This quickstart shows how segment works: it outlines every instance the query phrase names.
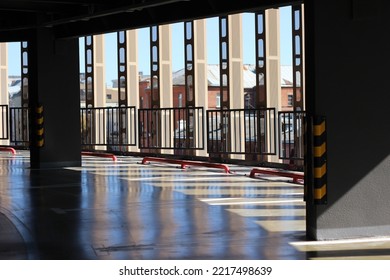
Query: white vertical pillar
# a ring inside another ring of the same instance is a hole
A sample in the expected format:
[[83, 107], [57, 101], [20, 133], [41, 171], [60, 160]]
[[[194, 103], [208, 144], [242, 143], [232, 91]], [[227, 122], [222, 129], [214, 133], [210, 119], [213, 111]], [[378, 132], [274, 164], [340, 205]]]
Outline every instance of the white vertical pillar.
[[[104, 35], [93, 35], [94, 43], [94, 52], [93, 50], [94, 57], [93, 62], [94, 60], [94, 107], [105, 107], [106, 103], [105, 66], [105, 39]], [[95, 119], [96, 127], [96, 131], [95, 138], [98, 143], [105, 143], [107, 139], [102, 139], [106, 134], [101, 132], [106, 131], [106, 123], [102, 121], [107, 118], [103, 118], [103, 111], [96, 112], [96, 121]], [[99, 150], [103, 150], [107, 148], [104, 146], [96, 146], [95, 148]]]
[[207, 150], [207, 121], [206, 111], [208, 108], [208, 83], [207, 54], [206, 26], [206, 20], [203, 19], [199, 20], [194, 20], [194, 51], [194, 73], [195, 99], [196, 107], [203, 107], [204, 121], [202, 125], [203, 131], [198, 129], [198, 127], [194, 127], [194, 131], [201, 131], [201, 134], [195, 133], [194, 138], [196, 136], [195, 143], [197, 143], [199, 137], [203, 138], [204, 148], [203, 150], [196, 150], [196, 155], [208, 157]]
[[[138, 34], [137, 30], [127, 30], [127, 57], [127, 80], [128, 78], [127, 87], [127, 94], [128, 106], [135, 106], [136, 108], [133, 115], [129, 118], [133, 120], [137, 118], [137, 111], [139, 108], [139, 88], [138, 53]], [[138, 120], [135, 124], [137, 129], [133, 130], [133, 121], [130, 125], [130, 119], [128, 128], [129, 141], [134, 138], [138, 140], [138, 136], [137, 132], [139, 128], [138, 125]], [[130, 152], [139, 152], [138, 144], [137, 146], [130, 146], [129, 149]]]
[[[159, 27], [159, 50], [160, 76], [159, 80], [160, 94], [160, 104], [161, 108], [173, 108], [173, 96], [172, 73], [172, 46], [171, 25], [163, 25]], [[172, 115], [172, 121], [170, 125], [164, 120], [169, 120], [169, 115], [168, 111], [162, 113], [161, 135], [162, 139], [162, 144], [168, 146], [172, 145], [174, 136], [174, 120]], [[172, 154], [174, 150], [163, 150], [160, 152], [167, 154]], [[165, 125], [170, 126], [171, 127], [166, 127]], [[169, 128], [172, 131], [168, 131]]]
[[[281, 90], [280, 67], [280, 17], [278, 9], [268, 9], [265, 14], [266, 18], [266, 56], [267, 76], [266, 74], [267, 80], [267, 108], [275, 108], [275, 118], [277, 118], [278, 111], [282, 110], [281, 109]], [[276, 139], [272, 136], [269, 140], [268, 145], [268, 149], [277, 149], [274, 146], [275, 139], [277, 147], [278, 139], [277, 133], [275, 133]], [[278, 156], [270, 156], [270, 161], [275, 162], [279, 162]], [[274, 120], [269, 120], [268, 127], [272, 126]], [[273, 131], [269, 131], [270, 134]]]
[[[241, 14], [229, 15], [229, 67], [230, 71], [229, 75], [230, 109], [244, 109], [244, 93], [243, 70], [243, 53], [242, 18]], [[245, 118], [244, 114], [235, 114], [230, 116], [231, 144], [232, 151], [245, 151]], [[232, 155], [231, 158], [238, 159], [244, 159], [244, 155]]]
[[105, 39], [104, 35], [95, 35], [94, 38], [94, 91], [95, 95], [94, 97], [95, 103], [95, 107], [106, 107], [106, 87], [105, 82], [106, 84], [105, 73]]
[[[8, 47], [7, 43], [0, 43], [0, 105], [9, 105], [8, 80]], [[5, 135], [1, 135], [2, 131], [6, 129], [6, 123], [3, 123], [6, 121], [6, 117], [5, 112], [0, 111], [0, 137], [5, 137]], [[9, 145], [9, 140], [0, 140], [0, 145]], [[8, 122], [9, 124], [9, 120], [8, 118]]]
[[244, 94], [243, 71], [243, 47], [242, 24], [242, 14], [229, 15], [229, 60], [230, 64], [229, 66], [230, 72], [229, 79], [230, 91], [230, 109], [244, 109]]

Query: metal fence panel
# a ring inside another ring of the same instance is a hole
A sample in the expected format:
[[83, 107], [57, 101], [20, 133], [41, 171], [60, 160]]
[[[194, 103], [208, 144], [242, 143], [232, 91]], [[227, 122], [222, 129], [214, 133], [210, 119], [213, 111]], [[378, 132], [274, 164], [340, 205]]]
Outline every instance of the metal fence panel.
[[93, 149], [93, 146], [107, 146], [107, 150], [120, 150], [120, 147], [136, 146], [136, 108], [132, 106], [126, 107], [105, 107], [85, 108], [81, 108], [81, 143], [84, 148], [90, 146], [89, 148]]
[[275, 155], [277, 144], [276, 114], [274, 108], [266, 108], [262, 109], [241, 109], [219, 110], [207, 110], [208, 153], [217, 154], [246, 154], [269, 155]]
[[29, 108], [25, 107], [10, 107], [10, 141], [11, 145], [19, 147], [28, 147], [30, 142], [29, 135]]
[[301, 160], [305, 159], [304, 158], [304, 123], [305, 111], [282, 111], [278, 113], [279, 117], [279, 159]]
[[139, 109], [138, 113], [139, 129], [139, 148], [144, 149], [165, 149], [182, 150], [186, 149], [191, 150], [195, 150], [204, 149], [204, 141], [202, 136], [204, 135], [204, 126], [203, 107], [190, 107], [186, 108], [163, 108]]

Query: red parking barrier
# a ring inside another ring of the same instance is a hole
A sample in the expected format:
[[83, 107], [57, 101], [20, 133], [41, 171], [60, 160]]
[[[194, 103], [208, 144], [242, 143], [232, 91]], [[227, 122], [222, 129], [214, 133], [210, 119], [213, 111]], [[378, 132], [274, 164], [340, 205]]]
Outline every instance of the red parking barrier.
[[196, 166], [200, 166], [204, 167], [215, 168], [224, 169], [225, 173], [233, 173], [228, 166], [224, 164], [195, 161], [180, 160], [164, 158], [149, 157], [145, 157], [142, 161], [142, 165], [152, 161], [157, 162], [163, 162], [173, 164], [179, 164], [182, 169], [185, 169], [186, 167], [191, 165]]
[[13, 154], [14, 155], [16, 155], [16, 150], [14, 148], [8, 147], [0, 147], [0, 151], [7, 151]]
[[93, 156], [106, 158], [110, 158], [114, 161], [117, 161], [117, 157], [113, 154], [106, 153], [94, 152], [82, 152], [81, 154], [85, 156]]
[[251, 170], [249, 177], [254, 178], [256, 174], [264, 174], [277, 176], [284, 177], [288, 177], [292, 178], [294, 183], [303, 184], [304, 177], [303, 173], [291, 172], [289, 172], [277, 170], [263, 169], [255, 168]]

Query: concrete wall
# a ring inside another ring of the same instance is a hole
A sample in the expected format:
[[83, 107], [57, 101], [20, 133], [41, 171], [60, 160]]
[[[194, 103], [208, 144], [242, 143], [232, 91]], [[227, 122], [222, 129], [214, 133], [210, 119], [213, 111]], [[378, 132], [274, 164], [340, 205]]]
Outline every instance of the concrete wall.
[[309, 1], [304, 8], [308, 13], [305, 24], [307, 32], [307, 66], [306, 70], [308, 87], [306, 91], [308, 111], [318, 115], [324, 115], [327, 119], [327, 151], [328, 201], [327, 205], [308, 205], [315, 217], [308, 220], [309, 234], [318, 239], [333, 239], [390, 235], [390, 120], [389, 113], [390, 95], [388, 91], [390, 56], [390, 44], [388, 38], [390, 22], [387, 12], [390, 8], [390, 1], [351, 1], [332, 1]]

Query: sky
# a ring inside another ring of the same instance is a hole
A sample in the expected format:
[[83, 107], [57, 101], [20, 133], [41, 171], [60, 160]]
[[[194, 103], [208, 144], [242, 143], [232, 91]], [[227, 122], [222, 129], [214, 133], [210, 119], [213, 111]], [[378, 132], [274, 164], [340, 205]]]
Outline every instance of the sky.
[[[281, 65], [292, 65], [292, 46], [291, 23], [291, 11], [290, 7], [282, 7], [280, 10], [280, 25]], [[243, 64], [255, 64], [255, 19], [254, 14], [246, 13], [243, 16], [243, 44]], [[172, 24], [172, 70], [176, 71], [184, 68], [184, 23]], [[111, 81], [117, 78], [117, 62], [116, 33], [107, 33], [105, 37], [106, 84], [111, 86]], [[218, 18], [209, 18], [207, 21], [207, 54], [208, 64], [219, 64], [218, 34]], [[149, 28], [138, 29], [139, 70], [146, 74], [150, 74], [149, 33]], [[20, 76], [20, 42], [9, 43], [8, 53], [9, 51], [9, 75], [15, 75]], [[84, 39], [80, 37], [80, 72], [84, 72]]]

